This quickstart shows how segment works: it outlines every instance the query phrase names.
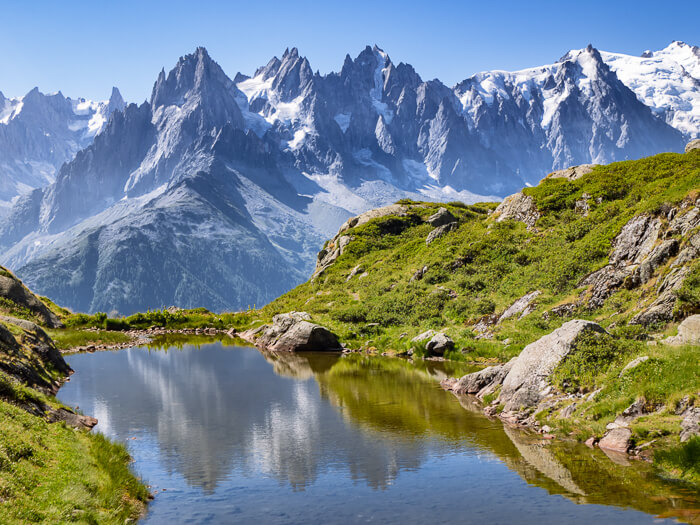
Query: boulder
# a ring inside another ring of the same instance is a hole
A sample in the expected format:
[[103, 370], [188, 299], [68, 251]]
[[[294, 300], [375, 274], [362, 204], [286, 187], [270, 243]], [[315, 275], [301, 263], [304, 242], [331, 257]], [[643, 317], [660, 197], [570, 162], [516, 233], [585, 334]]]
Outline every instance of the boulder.
[[663, 342], [668, 345], [679, 346], [688, 344], [693, 345], [700, 345], [700, 315], [694, 315], [685, 319], [678, 327], [678, 335], [666, 338]]
[[598, 443], [599, 448], [615, 452], [626, 453], [630, 447], [630, 441], [632, 434], [631, 430], [627, 428], [615, 428], [606, 433], [604, 437]]
[[691, 151], [696, 150], [700, 150], [700, 139], [694, 139], [689, 142], [685, 147], [685, 153], [689, 153]]
[[430, 245], [433, 241], [456, 229], [459, 223], [454, 222], [450, 222], [452, 223], [445, 224], [436, 228], [430, 232], [426, 239], [426, 245]]
[[0, 274], [0, 297], [4, 298], [11, 301], [19, 306], [27, 309], [39, 319], [41, 323], [51, 328], [60, 328], [64, 326], [58, 317], [17, 279]]
[[457, 394], [480, 394], [483, 389], [490, 387], [496, 387], [502, 384], [503, 380], [510, 370], [514, 362], [518, 358], [513, 358], [507, 363], [499, 365], [488, 367], [474, 373], [468, 374], [457, 380], [450, 382], [443, 382], [443, 387]]
[[445, 208], [441, 206], [437, 212], [429, 217], [426, 222], [430, 224], [434, 227], [442, 226], [450, 223], [457, 222], [456, 217], [449, 211]]
[[581, 165], [575, 166], [553, 172], [546, 176], [545, 179], [562, 178], [572, 181], [577, 179], [593, 171], [597, 164], [583, 164]]
[[426, 345], [426, 349], [430, 355], [435, 355], [442, 356], [445, 352], [454, 348], [454, 343], [452, 339], [448, 336], [443, 333], [437, 333], [430, 339]]
[[498, 324], [519, 314], [521, 319], [533, 310], [533, 301], [542, 293], [536, 290], [525, 295], [513, 303], [499, 318], [496, 324]]
[[606, 333], [604, 329], [596, 323], [583, 320], [571, 320], [549, 334], [526, 346], [513, 364], [511, 369], [504, 379], [502, 389], [499, 396], [499, 402], [505, 405], [504, 412], [517, 412], [523, 408], [534, 407], [544, 396], [549, 384], [549, 376], [563, 359], [576, 350], [576, 343], [581, 335], [592, 332]]
[[700, 435], [700, 407], [691, 407], [683, 414], [684, 418], [681, 423], [680, 442], [687, 442], [692, 436]]
[[336, 336], [326, 328], [311, 322], [311, 316], [305, 312], [292, 312], [274, 316], [272, 326], [265, 326], [262, 330], [258, 329], [259, 336], [255, 338], [248, 334], [246, 338], [253, 341], [259, 347], [272, 351], [298, 352], [303, 351], [336, 351], [343, 350]]
[[501, 222], [507, 219], [509, 219], [525, 223], [530, 228], [534, 227], [540, 216], [533, 198], [522, 193], [516, 193], [505, 198], [503, 202], [498, 206], [494, 212], [497, 222]]
[[437, 333], [433, 330], [428, 330], [411, 339], [411, 342], [415, 343], [425, 341], [430, 339]]

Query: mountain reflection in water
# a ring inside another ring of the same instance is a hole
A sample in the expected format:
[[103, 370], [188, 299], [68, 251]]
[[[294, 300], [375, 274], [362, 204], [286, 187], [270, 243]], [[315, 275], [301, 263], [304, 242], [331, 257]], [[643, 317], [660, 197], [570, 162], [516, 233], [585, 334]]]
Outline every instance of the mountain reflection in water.
[[[658, 481], [644, 464], [621, 468], [602, 455], [576, 445], [547, 443], [484, 417], [470, 398], [457, 398], [440, 390], [437, 379], [467, 372], [463, 364], [421, 362], [414, 365], [403, 360], [351, 355], [262, 353], [250, 348], [224, 348], [219, 342], [199, 349], [192, 346], [164, 351], [141, 348], [70, 357], [70, 363], [78, 372], [60, 392], [61, 399], [100, 419], [97, 430], [128, 443], [140, 474], [149, 481], [166, 475], [183, 477], [183, 491], [201, 491], [199, 498], [217, 500], [220, 487], [236, 494], [238, 518], [245, 520], [247, 499], [268, 479], [292, 489], [291, 493], [314, 491], [331, 480], [347, 479], [390, 495], [402, 472], [419, 474], [425, 466], [457, 456], [468, 459], [471, 471], [445, 473], [464, 488], [481, 481], [472, 477], [486, 474], [491, 463], [498, 460], [528, 483], [578, 503], [593, 503], [634, 508], [649, 514], [665, 514], [696, 521], [697, 495]], [[223, 519], [211, 502], [198, 521]], [[159, 495], [151, 506], [150, 518], [158, 514]], [[333, 491], [331, 501], [345, 497]], [[635, 512], [631, 524], [645, 515]]]

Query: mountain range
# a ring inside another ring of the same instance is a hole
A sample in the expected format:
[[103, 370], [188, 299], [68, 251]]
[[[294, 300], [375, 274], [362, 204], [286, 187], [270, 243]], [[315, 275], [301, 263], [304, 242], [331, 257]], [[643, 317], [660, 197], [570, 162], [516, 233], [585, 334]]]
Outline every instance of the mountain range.
[[148, 102], [125, 105], [115, 89], [109, 103], [75, 102], [58, 95], [43, 96], [36, 89], [21, 99], [0, 99], [0, 171], [9, 184], [0, 198], [13, 203], [0, 226], [1, 263], [10, 267], [34, 289], [78, 311], [116, 311], [124, 313], [170, 305], [205, 306], [215, 311], [263, 304], [306, 278], [313, 268], [318, 247], [350, 216], [404, 198], [471, 202], [508, 195], [558, 169], [582, 163], [603, 163], [641, 157], [664, 151], [682, 151], [687, 140], [700, 134], [700, 49], [676, 41], [663, 50], [638, 57], [601, 52], [592, 47], [569, 52], [553, 64], [516, 72], [494, 71], [473, 75], [450, 89], [438, 80], [424, 81], [409, 64], [394, 64], [382, 49], [367, 47], [354, 59], [346, 55], [341, 71], [320, 75], [296, 49], [287, 50], [250, 76], [239, 73], [231, 79], [202, 47], [180, 59], [171, 71], [159, 73]]

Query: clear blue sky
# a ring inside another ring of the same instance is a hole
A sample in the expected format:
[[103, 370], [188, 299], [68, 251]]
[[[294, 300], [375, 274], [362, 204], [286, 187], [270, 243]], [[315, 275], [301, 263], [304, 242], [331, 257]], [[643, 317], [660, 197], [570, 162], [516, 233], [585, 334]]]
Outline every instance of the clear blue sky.
[[439, 78], [450, 86], [478, 71], [490, 69], [517, 69], [553, 62], [571, 48], [580, 48], [590, 43], [601, 49], [638, 55], [646, 49], [661, 49], [676, 39], [700, 46], [700, 1], [667, 2], [590, 0], [584, 2], [520, 1], [353, 1], [259, 0], [214, 2], [205, 0], [131, 1], [35, 1], [0, 0], [0, 90], [7, 96], [20, 96], [36, 85], [44, 92], [62, 91], [65, 96], [106, 99], [113, 84], [118, 86], [127, 100], [140, 102], [148, 98], [159, 69], [169, 70], [180, 56], [193, 51], [197, 45], [203, 45], [232, 78], [237, 71], [250, 73], [286, 48], [296, 46], [322, 74], [340, 68], [346, 52], [355, 57], [366, 44], [377, 44], [388, 52], [394, 62], [410, 62], [424, 79]]

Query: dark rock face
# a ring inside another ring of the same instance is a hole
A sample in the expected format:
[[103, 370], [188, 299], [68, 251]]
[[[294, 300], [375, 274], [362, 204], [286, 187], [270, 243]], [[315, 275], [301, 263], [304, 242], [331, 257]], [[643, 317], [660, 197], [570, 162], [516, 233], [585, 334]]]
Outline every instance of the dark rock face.
[[63, 327], [62, 323], [55, 314], [48, 309], [38, 298], [17, 280], [10, 277], [0, 275], [0, 296], [11, 301], [19, 306], [28, 310], [39, 318], [41, 322], [50, 328], [56, 328]]
[[72, 371], [48, 335], [38, 326], [31, 322], [6, 316], [0, 316], [0, 321], [17, 326], [23, 330], [23, 334], [19, 338], [19, 342], [15, 337], [4, 325], [0, 324], [0, 370], [23, 383], [46, 393], [53, 394], [57, 392], [59, 384], [48, 380], [49, 375], [48, 370], [56, 371], [65, 375], [69, 375]]
[[[311, 322], [311, 317], [306, 312], [293, 312], [286, 314], [280, 314], [273, 317], [273, 324], [259, 331], [259, 335], [254, 341], [256, 345], [267, 350], [275, 352], [329, 351], [337, 351], [342, 349], [337, 337], [327, 329]], [[248, 334], [251, 339], [253, 334]]]

